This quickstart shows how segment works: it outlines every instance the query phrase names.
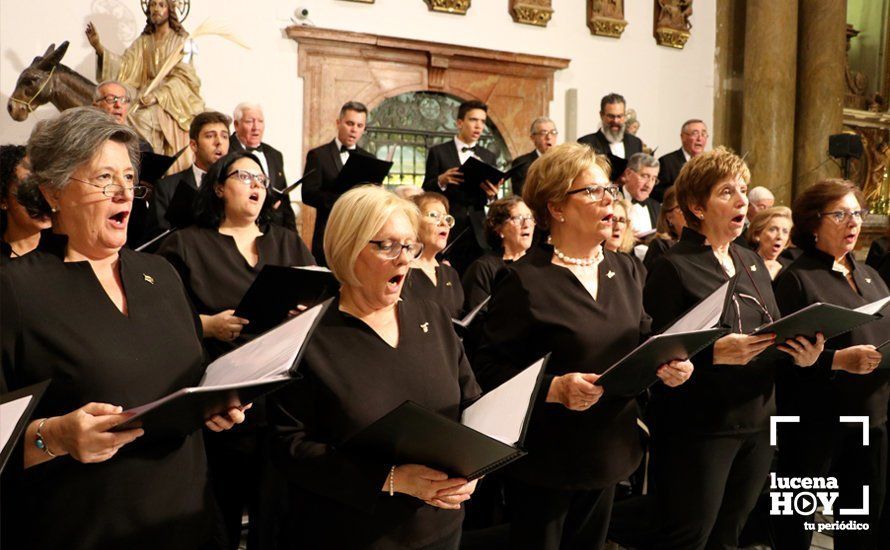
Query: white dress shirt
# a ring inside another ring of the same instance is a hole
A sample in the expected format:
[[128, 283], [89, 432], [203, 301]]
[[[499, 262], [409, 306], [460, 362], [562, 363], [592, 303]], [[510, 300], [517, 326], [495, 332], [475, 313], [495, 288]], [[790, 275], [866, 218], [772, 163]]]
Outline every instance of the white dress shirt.
[[653, 228], [649, 210], [645, 205], [638, 203], [633, 203], [633, 198], [628, 190], [624, 187], [623, 192], [624, 198], [632, 204], [628, 213], [628, 217], [630, 218], [634, 233], [636, 234], [652, 230]]
[[203, 176], [206, 172], [198, 167], [197, 164], [193, 164], [192, 169], [195, 179], [197, 187], [200, 188], [202, 181]]
[[612, 154], [617, 157], [624, 158], [626, 154], [624, 145], [623, 140], [613, 143], [609, 143], [609, 147]]
[[344, 166], [348, 160], [351, 151], [355, 151], [356, 146], [348, 147], [349, 152], [340, 150], [343, 145], [338, 138], [335, 138], [335, 143], [340, 156], [341, 162]]

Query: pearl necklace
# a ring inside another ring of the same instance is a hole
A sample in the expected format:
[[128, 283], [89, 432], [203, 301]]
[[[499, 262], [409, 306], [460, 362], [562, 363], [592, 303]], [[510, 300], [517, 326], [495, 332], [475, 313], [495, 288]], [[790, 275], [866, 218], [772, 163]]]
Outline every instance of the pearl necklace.
[[[562, 262], [569, 265], [574, 265], [584, 267], [588, 267], [594, 265], [600, 260], [600, 253], [595, 253], [593, 257], [587, 258], [576, 258], [565, 255], [564, 253], [554, 246], [554, 255]], [[548, 236], [548, 244], [553, 244], [550, 238]], [[601, 251], [598, 247], [597, 252]]]

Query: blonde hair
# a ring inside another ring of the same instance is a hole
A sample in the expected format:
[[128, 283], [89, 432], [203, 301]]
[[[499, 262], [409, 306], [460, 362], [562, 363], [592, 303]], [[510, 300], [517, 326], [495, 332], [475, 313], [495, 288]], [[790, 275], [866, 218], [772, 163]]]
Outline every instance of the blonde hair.
[[712, 189], [719, 183], [728, 178], [741, 178], [747, 185], [750, 180], [750, 171], [743, 159], [738, 156], [729, 149], [722, 146], [694, 157], [684, 164], [675, 182], [675, 187], [677, 191], [677, 201], [689, 226], [696, 230], [700, 229], [701, 221], [691, 209], [696, 206], [705, 207], [710, 197]]
[[773, 219], [779, 217], [787, 219], [793, 225], [792, 216], [792, 212], [790, 208], [783, 206], [776, 206], [758, 212], [751, 221], [748, 229], [746, 235], [747, 242], [755, 249], [756, 249], [760, 233], [765, 230]]
[[621, 199], [613, 201], [613, 207], [618, 206], [624, 210], [624, 216], [626, 220], [625, 231], [622, 237], [622, 240], [619, 245], [619, 252], [630, 253], [633, 251], [635, 243], [634, 231], [632, 221], [630, 217], [630, 211], [632, 207], [632, 203], [625, 199]]
[[545, 229], [550, 227], [551, 217], [548, 205], [552, 203], [559, 203], [564, 200], [574, 180], [587, 170], [597, 168], [603, 171], [608, 179], [610, 172], [610, 167], [605, 156], [596, 154], [592, 148], [583, 144], [569, 142], [555, 146], [535, 161], [529, 168], [522, 194], [523, 200], [533, 212], [537, 225]]
[[394, 214], [401, 213], [408, 218], [416, 235], [419, 229], [420, 215], [418, 208], [413, 204], [378, 186], [367, 185], [354, 188], [342, 195], [336, 202], [330, 214], [325, 233], [323, 247], [328, 266], [341, 284], [361, 286], [354, 272], [357, 257], [361, 252]]

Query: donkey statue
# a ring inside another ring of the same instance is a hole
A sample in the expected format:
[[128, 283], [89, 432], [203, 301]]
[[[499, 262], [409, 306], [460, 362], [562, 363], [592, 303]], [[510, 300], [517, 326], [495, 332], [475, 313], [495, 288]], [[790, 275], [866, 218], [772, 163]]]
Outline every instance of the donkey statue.
[[31, 112], [41, 105], [51, 103], [60, 111], [79, 106], [91, 104], [95, 83], [89, 80], [60, 62], [67, 50], [69, 42], [65, 41], [57, 48], [52, 43], [42, 56], [35, 57], [30, 66], [21, 73], [8, 102], [7, 109], [11, 117], [17, 121], [25, 121]]

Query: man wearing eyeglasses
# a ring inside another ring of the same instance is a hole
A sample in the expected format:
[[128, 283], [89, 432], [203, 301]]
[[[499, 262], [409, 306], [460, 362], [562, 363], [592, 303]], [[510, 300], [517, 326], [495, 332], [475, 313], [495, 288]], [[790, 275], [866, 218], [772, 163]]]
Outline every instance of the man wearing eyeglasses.
[[[633, 155], [642, 151], [643, 145], [640, 139], [626, 131], [626, 102], [623, 96], [616, 93], [610, 93], [601, 99], [600, 115], [602, 126], [597, 132], [580, 137], [577, 142], [588, 145], [601, 155], [610, 155], [623, 159], [628, 159]], [[612, 174], [614, 182], [620, 174]]]
[[521, 196], [528, 169], [535, 160], [556, 144], [558, 133], [555, 123], [548, 117], [543, 116], [537, 118], [531, 123], [530, 136], [535, 148], [530, 152], [518, 157], [513, 160], [511, 169], [514, 173], [511, 179], [512, 185], [512, 190], [514, 195]]
[[[113, 116], [119, 124], [130, 126], [127, 117], [132, 97], [130, 91], [120, 82], [116, 80], [106, 80], [98, 85], [94, 91], [93, 100], [93, 105]], [[139, 146], [140, 152], [153, 152], [152, 147], [143, 137], [139, 136]]]
[[658, 183], [659, 161], [645, 153], [637, 153], [630, 157], [627, 167], [620, 179], [624, 198], [631, 202], [632, 206], [628, 214], [637, 239], [640, 240], [646, 233], [650, 232], [655, 228], [662, 204], [650, 196], [653, 189]]
[[682, 167], [688, 160], [704, 152], [709, 138], [707, 127], [701, 119], [689, 119], [682, 125], [680, 137], [682, 145], [680, 149], [667, 154], [659, 158], [660, 165], [659, 180], [660, 184], [654, 189], [652, 194], [655, 199], [661, 201], [665, 192], [672, 186]]
[[191, 167], [161, 179], [155, 187], [149, 210], [149, 217], [157, 234], [172, 227], [167, 217], [168, 208], [178, 187], [184, 185], [195, 191], [200, 187], [203, 176], [212, 164], [229, 153], [229, 126], [231, 119], [223, 113], [209, 111], [198, 114], [192, 121], [189, 131], [190, 141], [189, 146], [194, 154], [195, 162]]

